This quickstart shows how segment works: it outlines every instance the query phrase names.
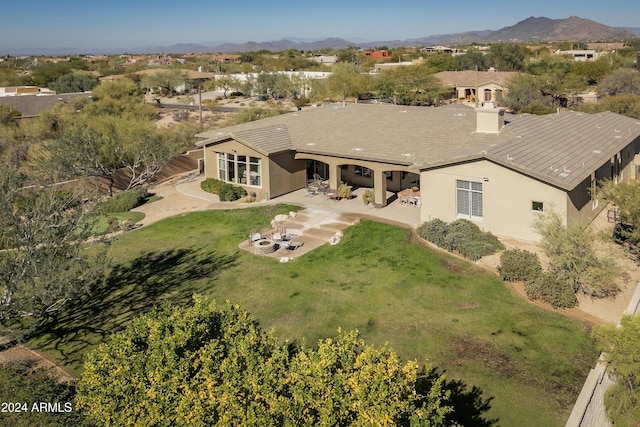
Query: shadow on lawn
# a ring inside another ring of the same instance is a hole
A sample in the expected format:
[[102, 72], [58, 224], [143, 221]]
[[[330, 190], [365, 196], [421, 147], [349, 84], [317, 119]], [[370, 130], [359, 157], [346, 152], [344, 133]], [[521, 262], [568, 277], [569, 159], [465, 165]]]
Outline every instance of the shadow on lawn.
[[189, 301], [197, 286], [194, 281], [213, 277], [223, 270], [235, 265], [236, 255], [223, 255], [207, 249], [186, 248], [160, 252], [152, 252], [141, 255], [128, 264], [115, 265], [107, 275], [103, 283], [92, 290], [90, 295], [66, 306], [64, 310], [43, 321], [30, 337], [38, 342], [39, 347], [54, 347], [62, 356], [60, 362], [67, 366], [81, 362], [83, 353], [89, 347], [105, 340], [108, 335], [125, 327], [138, 315], [167, 303], [180, 303]]
[[[447, 404], [453, 407], [454, 411], [446, 416], [447, 424], [451, 425], [455, 424], [467, 427], [492, 427], [497, 425], [499, 420], [495, 419], [488, 419], [483, 416], [491, 407], [490, 403], [493, 397], [483, 398], [482, 391], [479, 387], [473, 386], [469, 391], [467, 384], [459, 380], [445, 381], [443, 385], [444, 390], [451, 392]], [[444, 373], [434, 369], [429, 375], [420, 377], [416, 380], [416, 388], [417, 392], [423, 395], [428, 395], [431, 386], [436, 379]]]

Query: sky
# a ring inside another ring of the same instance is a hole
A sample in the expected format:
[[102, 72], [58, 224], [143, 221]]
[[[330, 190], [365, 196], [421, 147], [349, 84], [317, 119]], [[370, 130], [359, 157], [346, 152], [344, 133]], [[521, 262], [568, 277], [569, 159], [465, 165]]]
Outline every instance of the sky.
[[338, 37], [351, 41], [390, 41], [477, 30], [497, 30], [533, 16], [560, 19], [577, 16], [615, 27], [640, 27], [640, 2], [633, 0], [588, 1], [582, 0], [485, 0], [394, 0], [340, 0], [275, 0], [192, 0], [188, 2], [160, 0], [31, 0], [27, 2], [10, 1], [3, 5], [0, 17], [0, 53], [18, 48], [47, 48], [108, 49], [165, 46], [181, 43], [194, 43], [213, 45], [225, 42], [242, 43], [250, 41], [261, 42], [285, 39], [320, 39]]

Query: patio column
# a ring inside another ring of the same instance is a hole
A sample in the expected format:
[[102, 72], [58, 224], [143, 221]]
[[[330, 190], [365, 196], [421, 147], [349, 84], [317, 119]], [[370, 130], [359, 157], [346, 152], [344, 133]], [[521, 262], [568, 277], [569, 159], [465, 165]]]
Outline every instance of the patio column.
[[386, 195], [387, 189], [387, 185], [386, 172], [382, 171], [373, 170], [372, 172], [374, 176], [374, 187], [375, 203], [376, 205], [385, 206], [387, 205], [387, 199]]
[[341, 180], [341, 169], [340, 165], [330, 165], [328, 169], [329, 171], [329, 187], [333, 189], [337, 189], [340, 184]]

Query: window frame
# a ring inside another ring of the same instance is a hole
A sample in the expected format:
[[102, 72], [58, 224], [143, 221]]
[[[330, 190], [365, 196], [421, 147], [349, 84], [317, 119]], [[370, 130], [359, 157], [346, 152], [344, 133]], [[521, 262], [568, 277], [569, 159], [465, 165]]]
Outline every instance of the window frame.
[[[540, 201], [532, 200], [531, 203], [531, 210], [535, 212], [544, 212], [544, 202]], [[539, 205], [539, 209], [535, 207], [537, 203]]]
[[[484, 217], [484, 208], [483, 183], [481, 182], [456, 179], [456, 217], [477, 221], [482, 221]], [[475, 214], [473, 213], [479, 211], [480, 215]], [[462, 203], [466, 203], [466, 210], [464, 206]]]
[[[262, 169], [261, 164], [262, 158], [248, 155], [238, 155], [235, 153], [217, 152], [218, 166], [218, 179], [228, 183], [252, 187], [257, 187], [261, 188], [262, 180]], [[241, 182], [244, 178], [245, 182]], [[249, 179], [246, 178], [248, 174]]]

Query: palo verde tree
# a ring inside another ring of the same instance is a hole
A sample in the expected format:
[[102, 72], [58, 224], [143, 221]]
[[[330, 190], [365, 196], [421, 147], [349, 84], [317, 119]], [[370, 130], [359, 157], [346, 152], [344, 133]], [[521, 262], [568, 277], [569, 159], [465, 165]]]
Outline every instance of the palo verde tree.
[[376, 88], [381, 97], [392, 101], [393, 103], [401, 105], [435, 105], [442, 96], [450, 91], [444, 88], [433, 75], [430, 67], [424, 63], [420, 65], [404, 66], [394, 70], [384, 71], [376, 83]]
[[627, 180], [617, 183], [611, 180], [606, 180], [601, 183], [597, 193], [598, 197], [606, 202], [612, 202], [615, 206], [619, 213], [621, 220], [627, 227], [620, 229], [623, 236], [632, 247], [637, 254], [640, 244], [640, 181], [634, 180]]
[[56, 310], [63, 304], [89, 290], [99, 277], [99, 271], [92, 267], [79, 242], [85, 236], [90, 224], [85, 217], [88, 210], [84, 202], [86, 196], [82, 188], [61, 187], [30, 182], [14, 165], [5, 163], [0, 166], [0, 324], [18, 316], [41, 317]]
[[604, 353], [604, 358], [608, 369], [614, 376], [616, 383], [609, 388], [605, 396], [605, 406], [609, 416], [616, 426], [632, 426], [637, 425], [640, 418], [640, 316], [625, 315], [622, 319], [619, 327], [608, 325], [599, 326], [594, 329], [593, 334]]
[[614, 262], [610, 259], [598, 255], [595, 249], [596, 236], [591, 230], [578, 223], [564, 225], [560, 216], [556, 211], [550, 211], [539, 217], [534, 221], [534, 228], [541, 236], [540, 245], [550, 260], [550, 269], [561, 284], [574, 293], [580, 292], [591, 297], [601, 298], [615, 295], [619, 290], [615, 282], [618, 275]]
[[174, 93], [179, 86], [186, 83], [187, 79], [186, 75], [179, 70], [167, 69], [169, 70], [160, 70], [156, 73], [145, 75], [141, 80], [141, 85], [145, 88], [155, 91], [159, 91], [163, 95], [170, 95]]
[[329, 96], [334, 97], [339, 100], [344, 102], [348, 98], [352, 97], [357, 99], [361, 95], [368, 91], [368, 76], [361, 73], [359, 69], [355, 65], [347, 63], [340, 63], [333, 66], [331, 75], [326, 80], [326, 86]]
[[51, 163], [58, 166], [71, 176], [94, 176], [106, 179], [109, 184], [109, 194], [112, 195], [115, 181], [115, 174], [118, 169], [126, 169], [128, 182], [126, 190], [145, 183], [156, 175], [166, 165], [169, 160], [180, 152], [180, 147], [169, 135], [162, 132], [151, 123], [131, 117], [105, 116], [85, 121], [65, 132], [50, 148], [52, 154]]
[[444, 417], [451, 409], [444, 405], [449, 394], [442, 389], [442, 377], [434, 380], [427, 397], [416, 393], [417, 365], [413, 362], [403, 365], [393, 351], [385, 347], [379, 350], [366, 345], [355, 333], [339, 333], [336, 339], [320, 341], [318, 348], [296, 348], [286, 343], [282, 346], [273, 334], [262, 332], [257, 323], [245, 310], [228, 302], [221, 306], [196, 295], [193, 306], [166, 308], [137, 318], [133, 324], [90, 353], [85, 360], [84, 371], [78, 383], [76, 404], [93, 420], [108, 425], [191, 426], [217, 426], [240, 425], [246, 426], [377, 425], [444, 425]]

